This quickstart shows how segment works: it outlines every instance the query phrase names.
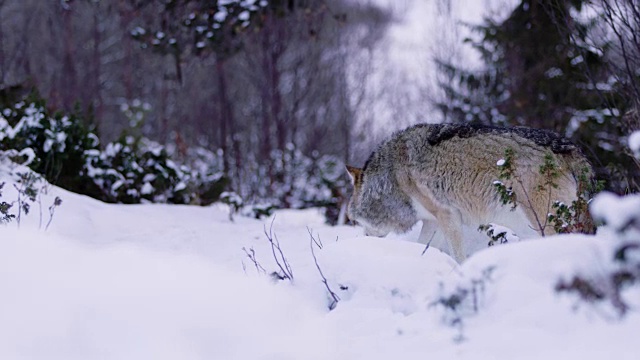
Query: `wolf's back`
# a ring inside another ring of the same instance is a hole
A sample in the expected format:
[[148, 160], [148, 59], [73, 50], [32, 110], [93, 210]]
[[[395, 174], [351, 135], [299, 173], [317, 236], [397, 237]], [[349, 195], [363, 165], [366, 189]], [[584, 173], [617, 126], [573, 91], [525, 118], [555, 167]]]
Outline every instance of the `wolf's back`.
[[[429, 181], [436, 196], [441, 193], [443, 199], [468, 196], [465, 191], [474, 196], [481, 192], [485, 198], [495, 196], [493, 189], [488, 185], [498, 178], [498, 171], [495, 164], [503, 156], [506, 149], [510, 148], [515, 151], [517, 159], [515, 166], [527, 171], [532, 176], [539, 176], [538, 169], [542, 166], [545, 155], [551, 153], [566, 181], [574, 182], [578, 194], [564, 194], [563, 201], [580, 196], [588, 200], [594, 181], [594, 173], [591, 165], [578, 146], [553, 131], [520, 127], [500, 127], [481, 125], [453, 124], [419, 124], [397, 132], [373, 152], [365, 164], [364, 172], [381, 176], [390, 176], [385, 183], [395, 183], [392, 174], [407, 168], [414, 169], [423, 174], [432, 173], [423, 177]], [[585, 208], [578, 216], [578, 221], [587, 225], [587, 232], [593, 232], [592, 220]], [[458, 189], [452, 193], [449, 189]]]
[[501, 127], [477, 124], [419, 124], [402, 131], [405, 132], [411, 132], [413, 131], [426, 132], [428, 143], [433, 146], [455, 137], [464, 138], [486, 135], [496, 135], [513, 134], [533, 142], [539, 146], [550, 149], [553, 153], [560, 154], [571, 153], [579, 148], [569, 140], [550, 130], [528, 128], [526, 127]]

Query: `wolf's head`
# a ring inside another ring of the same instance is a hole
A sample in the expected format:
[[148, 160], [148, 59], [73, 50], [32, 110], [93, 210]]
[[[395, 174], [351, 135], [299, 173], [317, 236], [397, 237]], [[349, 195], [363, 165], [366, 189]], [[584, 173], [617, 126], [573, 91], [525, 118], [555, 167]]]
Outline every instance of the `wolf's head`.
[[411, 208], [404, 204], [402, 198], [394, 193], [394, 188], [387, 176], [373, 175], [365, 170], [347, 165], [347, 171], [351, 179], [353, 190], [347, 211], [348, 218], [364, 227], [365, 235], [378, 236], [385, 236], [392, 231], [401, 232], [407, 231], [415, 221], [415, 214]]
[[348, 206], [347, 212], [349, 219], [364, 227], [365, 231], [365, 235], [378, 236], [380, 237], [388, 235], [389, 231], [385, 231], [377, 226], [375, 226], [369, 209], [371, 204], [366, 204], [372, 199], [365, 199], [363, 196], [363, 191], [364, 173], [363, 169], [350, 166], [347, 166], [347, 171], [350, 176], [353, 187], [353, 191]]

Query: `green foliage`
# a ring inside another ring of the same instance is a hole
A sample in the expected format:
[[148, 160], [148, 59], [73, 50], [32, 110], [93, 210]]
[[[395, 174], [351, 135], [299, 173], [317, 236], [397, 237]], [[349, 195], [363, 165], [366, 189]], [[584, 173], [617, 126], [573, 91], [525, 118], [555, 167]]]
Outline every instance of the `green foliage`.
[[266, 2], [191, 0], [184, 1], [172, 0], [162, 0], [163, 9], [158, 16], [163, 20], [158, 23], [145, 24], [147, 28], [137, 27], [131, 33], [132, 37], [140, 43], [142, 48], [150, 48], [161, 54], [170, 54], [178, 58], [189, 52], [199, 55], [213, 54], [222, 59], [231, 56], [240, 50], [242, 46], [241, 36], [249, 30], [258, 27], [261, 19], [258, 15], [263, 14], [272, 1]]
[[554, 0], [522, 0], [506, 20], [500, 23], [488, 20], [483, 25], [471, 27], [477, 36], [466, 40], [479, 52], [485, 65], [482, 70], [467, 70], [442, 61], [438, 62], [440, 70], [447, 80], [440, 83], [446, 98], [436, 104], [447, 120], [454, 122], [469, 122], [499, 125], [521, 125], [554, 130], [569, 137], [576, 143], [589, 149], [588, 153], [599, 177], [610, 179], [607, 187], [619, 193], [636, 190], [640, 183], [640, 170], [624, 151], [625, 145], [621, 140], [628, 132], [622, 116], [635, 99], [622, 97], [620, 88], [626, 86], [615, 81], [607, 64], [610, 58], [607, 44], [593, 44], [593, 33], [597, 28], [597, 19], [590, 19], [579, 13], [586, 1], [559, 2]]
[[278, 207], [272, 204], [258, 204], [252, 205], [249, 209], [250, 212], [253, 218], [258, 219], [260, 219], [271, 216], [273, 213]]
[[[97, 135], [83, 125], [82, 117], [76, 115], [50, 114], [43, 99], [33, 92], [29, 97], [3, 109], [0, 119], [0, 150], [14, 160], [29, 166], [35, 172], [43, 175], [47, 181], [74, 192], [88, 195], [107, 202], [138, 203], [142, 201], [165, 202], [184, 204], [195, 203], [210, 203], [217, 200], [227, 183], [221, 176], [211, 176], [211, 172], [201, 173], [183, 165], [177, 165], [164, 147], [143, 138], [140, 131], [147, 106], [141, 103], [123, 107], [123, 114], [129, 118], [131, 135], [124, 134], [118, 141], [108, 144], [101, 151]], [[26, 185], [30, 179], [23, 178], [24, 196], [31, 198], [30, 187]], [[20, 213], [29, 211], [29, 203], [22, 203]]]
[[[13, 214], [9, 212], [10, 210], [13, 205], [4, 201], [0, 201], [0, 224], [5, 224], [11, 221], [11, 220], [15, 218], [15, 214]], [[1, 184], [0, 182], [0, 197], [2, 197], [2, 190], [5, 184], [3, 181]]]
[[103, 152], [89, 154], [87, 161], [88, 176], [103, 190], [104, 199], [109, 202], [138, 203], [144, 199], [153, 202], [169, 202], [184, 203], [188, 198], [185, 193], [187, 189], [186, 184], [180, 182], [182, 172], [176, 165], [169, 161], [166, 151], [162, 148], [155, 150], [139, 147], [136, 139], [127, 135], [114, 143], [108, 144]]
[[18, 173], [19, 178], [17, 182], [20, 185], [15, 187], [18, 192], [18, 213], [17, 220], [19, 224], [21, 216], [22, 211], [26, 216], [29, 212], [31, 207], [31, 203], [36, 202], [36, 199], [39, 194], [39, 190], [36, 186], [37, 182], [41, 181], [41, 177], [32, 172], [27, 172], [23, 173]]
[[583, 168], [577, 178], [578, 184], [577, 199], [568, 205], [558, 201], [554, 201], [552, 208], [553, 212], [548, 213], [548, 222], [554, 229], [556, 233], [574, 233], [578, 232], [585, 233], [593, 233], [595, 226], [589, 212], [589, 201], [592, 196], [602, 191], [604, 186], [603, 181], [594, 181], [589, 177], [591, 172], [589, 168]]
[[[512, 148], [506, 148], [504, 158], [499, 160], [497, 164], [499, 168], [499, 179], [507, 181], [511, 180], [514, 172], [513, 162], [514, 152]], [[507, 186], [501, 181], [495, 180], [493, 185], [497, 192], [503, 205], [511, 204], [512, 206], [511, 210], [515, 210], [517, 203], [516, 195], [513, 190], [512, 186]]]
[[243, 199], [239, 195], [234, 192], [223, 192], [220, 196], [220, 202], [229, 205], [229, 218], [232, 222], [235, 214], [239, 212], [242, 207], [244, 203]]
[[[541, 184], [534, 191], [548, 193], [549, 207], [547, 214], [535, 214], [538, 221], [538, 229], [544, 237], [546, 227], [551, 226], [556, 233], [573, 233], [577, 232], [588, 233], [593, 233], [595, 227], [589, 213], [588, 206], [590, 196], [602, 190], [603, 185], [602, 181], [592, 181], [590, 168], [586, 167], [581, 170], [577, 177], [578, 186], [576, 195], [577, 199], [568, 205], [551, 198], [551, 191], [558, 188], [557, 181], [560, 175], [560, 170], [558, 165], [555, 161], [552, 154], [548, 153], [544, 155], [544, 162], [539, 168], [539, 173], [545, 181]], [[514, 163], [515, 153], [512, 149], [508, 148], [505, 152], [504, 158], [499, 160], [497, 164], [499, 168], [499, 180], [494, 181], [493, 185], [503, 205], [511, 204], [513, 210], [521, 203], [525, 201], [524, 205], [534, 209], [530, 201], [530, 197], [520, 178], [515, 176], [516, 170]], [[503, 233], [495, 234], [489, 225], [481, 225], [478, 231], [486, 231], [487, 235], [492, 239], [489, 244], [490, 246], [498, 240], [502, 241], [500, 235]], [[517, 199], [512, 187], [505, 185], [503, 181], [519, 186], [525, 195], [525, 199]]]
[[[122, 104], [121, 109], [131, 126], [119, 139], [100, 148], [97, 136], [85, 127], [80, 116], [57, 114], [51, 116], [43, 99], [33, 95], [28, 100], [22, 100], [2, 110], [8, 120], [0, 119], [0, 146], [3, 153], [43, 174], [49, 182], [80, 194], [85, 194], [103, 201], [117, 203], [163, 202], [181, 204], [209, 204], [219, 200], [222, 194], [232, 186], [223, 174], [222, 154], [201, 148], [189, 149], [182, 155], [182, 163], [175, 162], [171, 149], [142, 137], [142, 129], [149, 105], [135, 100], [130, 104]], [[258, 218], [270, 215], [276, 208], [326, 207], [330, 222], [336, 222], [343, 196], [341, 191], [346, 183], [342, 163], [334, 156], [305, 155], [291, 144], [282, 151], [273, 151], [270, 163], [257, 166], [246, 183], [235, 184], [241, 203], [231, 205], [242, 208], [241, 213]], [[24, 205], [20, 212], [28, 211], [28, 204]], [[235, 201], [228, 195], [222, 201]]]
[[[583, 301], [590, 304], [608, 301], [619, 316], [623, 316], [633, 309], [628, 303], [624, 296], [625, 291], [631, 287], [640, 284], [640, 242], [638, 238], [640, 226], [635, 229], [618, 229], [617, 236], [620, 244], [614, 248], [611, 264], [604, 273], [590, 274], [578, 274], [573, 276], [568, 280], [562, 279], [556, 284], [555, 291], [575, 294]], [[633, 222], [638, 222], [640, 218], [635, 217]]]
[[460, 284], [451, 290], [445, 290], [443, 284], [441, 284], [441, 295], [434, 301], [429, 306], [438, 306], [445, 310], [445, 316], [444, 320], [451, 326], [458, 329], [458, 333], [454, 339], [457, 343], [464, 340], [463, 332], [464, 322], [464, 318], [474, 315], [478, 313], [484, 298], [484, 293], [487, 283], [492, 282], [492, 275], [496, 268], [492, 266], [483, 269], [480, 277], [469, 279], [465, 284]]
[[620, 197], [609, 193], [602, 193], [595, 198], [591, 207], [596, 219], [607, 231], [602, 232], [603, 236], [610, 237], [609, 241], [613, 241], [612, 254], [605, 266], [597, 266], [589, 272], [584, 272], [572, 276], [569, 280], [561, 279], [556, 286], [556, 291], [577, 294], [580, 299], [588, 303], [598, 303], [609, 302], [621, 317], [635, 308], [627, 300], [627, 294], [633, 297], [640, 289], [640, 194], [632, 194]]
[[504, 244], [508, 243], [508, 236], [507, 231], [503, 229], [499, 230], [495, 228], [494, 224], [483, 224], [478, 227], [478, 232], [484, 232], [491, 239], [488, 243], [489, 247], [493, 246], [497, 244]]
[[549, 191], [553, 188], [557, 189], [558, 187], [556, 181], [560, 175], [558, 166], [555, 162], [552, 155], [548, 152], [544, 157], [544, 162], [539, 168], [539, 173], [544, 177], [544, 183], [538, 186], [538, 191]]
[[45, 102], [35, 91], [23, 99], [2, 109], [2, 113], [5, 123], [0, 118], [0, 151], [13, 151], [20, 156], [13, 156], [13, 160], [27, 165], [36, 172], [43, 175], [47, 181], [68, 189], [73, 189], [80, 193], [92, 194], [95, 190], [85, 180], [78, 176], [85, 164], [85, 153], [90, 150], [97, 149], [98, 143], [97, 136], [83, 125], [83, 119], [77, 114], [65, 115], [60, 113], [50, 114]]
[[[10, 172], [10, 175], [15, 177], [15, 182], [13, 185], [17, 198], [10, 202], [0, 201], [0, 224], [7, 224], [15, 219], [19, 228], [23, 215], [28, 215], [34, 206], [38, 207], [40, 219], [39, 220], [39, 226], [41, 229], [43, 224], [42, 203], [42, 195], [47, 192], [49, 185], [41, 176], [31, 171], [27, 171], [15, 173]], [[49, 218], [46, 225], [45, 230], [47, 230], [53, 219], [55, 209], [61, 205], [62, 200], [57, 196], [49, 207]], [[1, 191], [5, 184], [4, 182], [0, 184], [0, 197], [2, 197]], [[11, 212], [12, 209], [18, 213]]]

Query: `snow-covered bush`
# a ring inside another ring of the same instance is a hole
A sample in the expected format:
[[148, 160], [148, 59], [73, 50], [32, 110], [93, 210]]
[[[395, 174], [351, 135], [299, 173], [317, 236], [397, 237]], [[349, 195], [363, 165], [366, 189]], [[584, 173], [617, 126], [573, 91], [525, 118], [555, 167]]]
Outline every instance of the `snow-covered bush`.
[[478, 232], [484, 232], [490, 240], [489, 239], [488, 246], [490, 247], [499, 244], [504, 244], [512, 242], [518, 242], [519, 238], [512, 230], [498, 224], [491, 223], [478, 226]]
[[244, 185], [243, 183], [241, 193], [245, 194], [245, 204], [269, 205], [273, 208], [298, 208], [325, 207], [327, 221], [333, 225], [337, 222], [340, 204], [346, 199], [343, 191], [346, 187], [348, 180], [344, 171], [344, 165], [336, 156], [315, 154], [306, 155], [293, 145], [289, 144], [284, 151], [277, 150], [272, 152], [269, 165], [255, 165], [249, 167], [255, 169]]
[[[592, 195], [601, 191], [603, 187], [603, 183], [592, 178], [591, 171], [587, 166], [576, 177], [578, 187], [577, 198], [570, 204], [565, 204], [548, 197], [549, 205], [545, 215], [534, 213], [537, 222], [535, 230], [539, 231], [543, 237], [550, 226], [557, 233], [592, 233], [596, 230], [588, 210], [588, 204]], [[518, 205], [533, 208], [530, 199], [532, 194], [528, 194], [522, 178], [517, 176], [513, 159], [518, 155], [512, 149], [506, 148], [503, 158], [498, 160], [496, 164], [499, 169], [499, 180], [494, 180], [492, 184], [503, 205], [511, 205], [511, 210], [515, 209]], [[544, 184], [538, 186], [534, 191], [551, 194], [551, 189], [557, 188], [557, 180], [560, 175], [560, 167], [554, 160], [552, 155], [549, 153], [544, 156], [544, 162], [539, 168], [539, 173], [544, 180]], [[513, 186], [519, 187], [526, 196], [522, 199], [517, 198]], [[507, 187], [503, 181], [512, 181], [512, 186]], [[493, 239], [493, 234], [486, 234]], [[490, 230], [482, 228], [478, 230]]]
[[[12, 204], [7, 202], [3, 200], [0, 200], [0, 224], [8, 223], [9, 222], [14, 218], [15, 218], [15, 214], [11, 213], [10, 210], [12, 206]], [[1, 184], [0, 182], [0, 198], [2, 198], [2, 190], [6, 183], [2, 182]]]
[[632, 153], [636, 159], [640, 159], [640, 130], [633, 132], [629, 137], [629, 147]]
[[93, 151], [88, 153], [84, 173], [88, 177], [101, 189], [106, 200], [111, 202], [138, 203], [144, 200], [153, 202], [189, 203], [193, 197], [188, 188], [191, 177], [189, 169], [177, 165], [171, 160], [163, 147], [156, 144], [143, 141], [138, 142], [132, 136], [126, 136], [116, 142], [107, 144], [104, 151]]
[[130, 128], [115, 142], [101, 145], [95, 133], [85, 125], [86, 121], [78, 114], [50, 114], [44, 101], [37, 94], [0, 109], [0, 150], [15, 161], [25, 164], [52, 183], [71, 191], [109, 202], [138, 203], [143, 201], [206, 205], [219, 200], [224, 191], [235, 190], [234, 202], [242, 205], [237, 212], [254, 217], [268, 216], [276, 208], [326, 207], [328, 223], [337, 223], [340, 205], [346, 199], [342, 191], [347, 183], [341, 162], [336, 157], [314, 153], [307, 155], [290, 143], [285, 149], [272, 151], [268, 160], [262, 163], [253, 159], [244, 159], [244, 164], [231, 163], [229, 172], [233, 172], [236, 183], [231, 184], [224, 174], [223, 155], [220, 151], [211, 151], [205, 147], [181, 148], [161, 145], [143, 137], [144, 119], [150, 107], [143, 102], [135, 100], [121, 105], [123, 116], [129, 120]]
[[480, 277], [476, 278], [462, 278], [456, 283], [447, 284], [441, 283], [439, 296], [432, 302], [430, 306], [441, 307], [445, 311], [443, 319], [448, 325], [457, 329], [458, 333], [454, 339], [457, 343], [464, 340], [463, 330], [464, 324], [464, 319], [477, 314], [480, 308], [485, 303], [485, 289], [488, 283], [492, 282], [492, 277], [495, 267], [488, 267], [483, 270]]
[[132, 135], [123, 135], [118, 141], [107, 144], [100, 149], [97, 135], [84, 125], [79, 115], [50, 114], [44, 101], [36, 93], [0, 110], [0, 152], [14, 161], [27, 165], [37, 173], [42, 174], [47, 181], [74, 192], [88, 195], [101, 200], [110, 202], [137, 203], [143, 201], [179, 203], [210, 203], [217, 200], [226, 183], [218, 171], [207, 169], [202, 171], [174, 162], [165, 147], [141, 137], [139, 131], [144, 115], [144, 104], [132, 105], [123, 110], [132, 123]]
[[45, 102], [35, 93], [23, 100], [1, 109], [0, 116], [0, 150], [14, 161], [27, 165], [36, 172], [44, 176], [47, 181], [77, 192], [91, 195], [95, 194], [95, 189], [87, 187], [87, 182], [79, 176], [84, 164], [85, 153], [89, 150], [97, 149], [99, 138], [83, 125], [81, 117], [76, 114], [64, 114], [58, 113], [52, 114], [47, 110]]
[[[570, 279], [561, 279], [557, 285], [556, 290], [566, 292], [577, 293], [582, 300], [590, 303], [608, 301], [621, 316], [631, 309], [628, 298], [635, 297], [640, 293], [640, 194], [632, 194], [625, 196], [620, 196], [606, 192], [598, 195], [590, 205], [590, 210], [595, 220], [603, 224], [597, 233], [601, 236], [611, 238], [616, 243], [608, 263], [588, 274], [576, 274]], [[634, 141], [635, 134], [629, 141], [631, 151], [637, 154], [637, 150], [634, 146], [640, 139]], [[636, 295], [627, 296], [628, 292], [634, 294]]]
[[[39, 217], [39, 228], [47, 230], [52, 221], [55, 211], [62, 203], [62, 199], [56, 196], [49, 205], [42, 201], [47, 194], [51, 186], [41, 175], [23, 165], [17, 164], [9, 159], [12, 157], [6, 152], [0, 152], [0, 176], [3, 180], [0, 184], [0, 225], [9, 223], [15, 221], [19, 228], [24, 216], [29, 215], [32, 211], [36, 211], [36, 216]], [[45, 207], [48, 207], [48, 221], [45, 217]]]
[[631, 309], [626, 296], [627, 291], [639, 293], [640, 277], [640, 194], [635, 194], [622, 197], [611, 193], [602, 193], [595, 198], [591, 206], [591, 210], [595, 219], [602, 222], [604, 226], [600, 229], [599, 234], [608, 237], [617, 242], [607, 263], [587, 274], [577, 274], [569, 279], [561, 279], [555, 290], [577, 293], [582, 300], [591, 303], [608, 301], [621, 316]]
[[[190, 186], [192, 187], [196, 198], [191, 202], [203, 205], [207, 205], [220, 200], [223, 192], [228, 189], [229, 185], [228, 178], [224, 176], [222, 155], [222, 151], [212, 151], [202, 146], [188, 148], [181, 162], [185, 166], [189, 168], [191, 173], [191, 179]], [[177, 157], [174, 148], [166, 147], [167, 153], [173, 158]]]

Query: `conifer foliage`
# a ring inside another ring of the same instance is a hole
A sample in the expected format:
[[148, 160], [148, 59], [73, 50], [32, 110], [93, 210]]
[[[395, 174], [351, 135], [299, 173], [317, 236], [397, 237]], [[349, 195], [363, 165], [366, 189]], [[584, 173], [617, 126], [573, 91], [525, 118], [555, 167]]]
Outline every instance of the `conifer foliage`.
[[582, 12], [587, 1], [522, 0], [505, 21], [499, 22], [487, 19], [483, 25], [473, 26], [472, 31], [478, 35], [468, 40], [480, 54], [485, 67], [477, 71], [462, 69], [450, 63], [439, 61], [439, 67], [447, 80], [440, 83], [445, 98], [436, 104], [448, 121], [518, 126], [551, 129], [569, 137], [584, 148], [600, 177], [607, 178], [609, 189], [619, 192], [637, 190], [640, 172], [630, 156], [624, 155], [624, 134], [622, 116], [634, 100], [621, 95], [621, 85], [610, 73], [608, 47], [602, 44], [594, 47], [593, 34], [599, 21], [597, 16], [589, 18]]

